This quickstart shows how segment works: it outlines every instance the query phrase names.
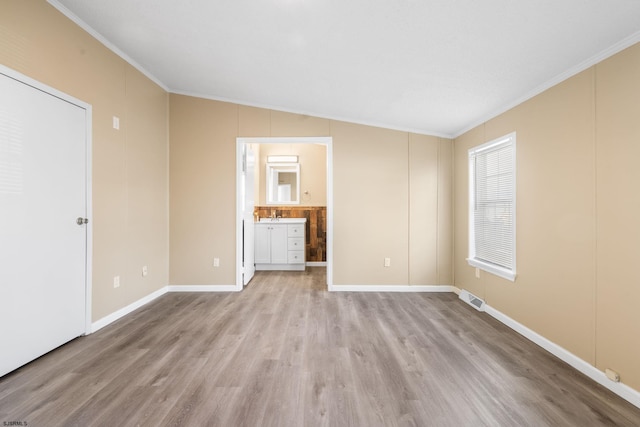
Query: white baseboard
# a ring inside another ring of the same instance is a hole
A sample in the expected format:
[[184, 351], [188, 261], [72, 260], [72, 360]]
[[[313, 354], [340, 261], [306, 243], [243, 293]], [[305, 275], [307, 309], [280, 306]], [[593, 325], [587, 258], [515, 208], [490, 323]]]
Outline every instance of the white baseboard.
[[123, 317], [139, 308], [163, 295], [168, 291], [167, 286], [160, 289], [118, 310], [92, 323], [91, 328], [91, 334]]
[[164, 287], [102, 318], [91, 324], [91, 334], [123, 317], [148, 303], [169, 292], [234, 292], [238, 291], [235, 285], [187, 285], [185, 286], [175, 285]]
[[609, 380], [604, 373], [592, 365], [563, 348], [504, 314], [489, 305], [485, 305], [485, 312], [496, 319], [565, 362], [590, 378], [637, 407], [640, 408], [640, 392], [622, 383]]
[[172, 285], [168, 287], [168, 291], [171, 292], [236, 292], [240, 290], [235, 285]]
[[[614, 382], [608, 379], [604, 373], [592, 365], [563, 348], [485, 303], [485, 312], [491, 316], [549, 352], [598, 383], [640, 409], [640, 392], [622, 383]], [[234, 292], [238, 291], [235, 285], [172, 285], [160, 289], [91, 324], [91, 334], [119, 319], [168, 292]], [[330, 285], [328, 291], [337, 292], [453, 292], [459, 295], [460, 289], [454, 286], [444, 285], [344, 285]]]
[[[91, 334], [123, 317], [148, 303], [169, 292], [238, 292], [236, 285], [170, 285], [162, 288], [96, 321], [91, 324]], [[384, 286], [360, 285], [335, 285], [330, 287], [329, 291], [368, 292], [455, 292], [454, 286], [404, 286], [390, 285]]]
[[447, 285], [329, 285], [329, 292], [455, 292], [453, 286]]
[[309, 267], [325, 267], [327, 266], [327, 262], [320, 262], [314, 261], [316, 262], [306, 262], [306, 266]]

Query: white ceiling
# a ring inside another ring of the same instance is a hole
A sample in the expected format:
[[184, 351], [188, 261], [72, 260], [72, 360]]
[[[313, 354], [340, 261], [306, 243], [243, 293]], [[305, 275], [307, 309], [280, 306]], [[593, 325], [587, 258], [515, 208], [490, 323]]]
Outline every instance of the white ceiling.
[[640, 0], [252, 0], [49, 0], [54, 5], [170, 91], [275, 109], [452, 138], [640, 39]]

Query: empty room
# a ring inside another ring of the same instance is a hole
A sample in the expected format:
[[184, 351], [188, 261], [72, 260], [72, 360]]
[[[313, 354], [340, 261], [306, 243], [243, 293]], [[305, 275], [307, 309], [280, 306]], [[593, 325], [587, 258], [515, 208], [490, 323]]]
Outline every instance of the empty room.
[[545, 2], [374, 0], [152, 1], [0, 0], [0, 425], [15, 426], [640, 426], [640, 190], [640, 2], [634, 0]]

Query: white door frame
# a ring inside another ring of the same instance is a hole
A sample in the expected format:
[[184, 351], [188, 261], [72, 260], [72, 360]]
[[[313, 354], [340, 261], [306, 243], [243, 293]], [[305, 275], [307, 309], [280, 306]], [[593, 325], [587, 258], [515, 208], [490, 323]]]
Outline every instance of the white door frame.
[[[253, 215], [255, 203], [255, 193], [253, 184], [255, 179], [255, 154], [250, 144], [241, 145], [243, 150], [242, 183], [245, 185], [241, 194], [243, 198], [243, 222], [243, 245], [244, 251], [242, 259], [243, 275], [243, 286], [247, 286], [255, 273], [254, 247], [255, 237], [254, 217]], [[247, 244], [249, 241], [251, 250], [247, 251]], [[251, 185], [246, 184], [251, 183]]]
[[0, 73], [8, 77], [77, 106], [85, 110], [86, 123], [85, 127], [86, 131], [86, 167], [85, 171], [86, 187], [86, 214], [89, 221], [86, 225], [86, 254], [85, 277], [85, 336], [93, 332], [91, 327], [92, 323], [91, 311], [92, 303], [92, 231], [93, 227], [92, 202], [92, 107], [91, 105], [31, 78], [5, 66], [0, 63]]
[[333, 181], [333, 137], [238, 137], [236, 140], [236, 287], [235, 291], [239, 291], [243, 290], [242, 269], [242, 193], [242, 148], [244, 144], [288, 144], [309, 143], [326, 145], [327, 151], [327, 267], [327, 289], [331, 289], [333, 285]]

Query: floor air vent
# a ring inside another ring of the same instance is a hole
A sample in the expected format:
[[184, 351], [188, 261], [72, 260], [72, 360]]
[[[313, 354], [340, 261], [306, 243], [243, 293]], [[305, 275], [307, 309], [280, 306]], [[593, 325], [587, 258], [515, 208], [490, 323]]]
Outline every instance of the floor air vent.
[[485, 302], [481, 299], [477, 297], [465, 290], [462, 290], [459, 296], [459, 298], [479, 311], [485, 311]]

